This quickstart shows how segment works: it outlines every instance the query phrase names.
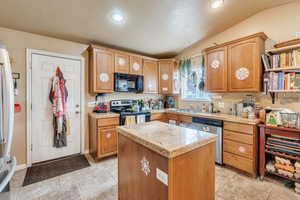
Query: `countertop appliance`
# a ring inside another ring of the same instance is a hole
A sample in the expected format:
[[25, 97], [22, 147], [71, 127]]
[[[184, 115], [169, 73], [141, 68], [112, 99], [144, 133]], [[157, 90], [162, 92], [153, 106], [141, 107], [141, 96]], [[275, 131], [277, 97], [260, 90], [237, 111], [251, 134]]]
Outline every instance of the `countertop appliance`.
[[196, 129], [197, 130], [206, 132], [217, 135], [218, 136], [216, 142], [216, 155], [215, 162], [218, 164], [222, 165], [223, 163], [223, 121], [221, 120], [212, 119], [196, 117], [192, 117], [192, 123], [186, 123], [181, 125], [188, 128]]
[[14, 173], [16, 166], [16, 158], [10, 155], [12, 139], [13, 137], [14, 111], [14, 94], [12, 74], [11, 69], [9, 55], [5, 47], [0, 44], [0, 192], [5, 192], [9, 191], [9, 183]]
[[144, 88], [144, 78], [143, 76], [127, 74], [117, 73], [115, 73], [114, 76], [114, 90], [117, 92], [143, 92]]
[[125, 125], [126, 116], [135, 116], [136, 123], [138, 123], [138, 120], [139, 116], [145, 116], [145, 122], [149, 122], [150, 121], [151, 113], [147, 111], [141, 111], [134, 109], [134, 105], [137, 105], [137, 101], [135, 100], [112, 100], [111, 103], [111, 111], [120, 114], [120, 125]]

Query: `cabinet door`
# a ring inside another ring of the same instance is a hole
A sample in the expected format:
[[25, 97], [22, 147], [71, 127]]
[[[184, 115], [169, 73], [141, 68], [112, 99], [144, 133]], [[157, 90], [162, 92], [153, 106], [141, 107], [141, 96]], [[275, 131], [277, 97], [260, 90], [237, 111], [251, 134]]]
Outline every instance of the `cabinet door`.
[[113, 92], [113, 77], [114, 61], [113, 63], [114, 56], [112, 52], [106, 50], [98, 49], [94, 48], [93, 50], [92, 48], [92, 53], [90, 59], [91, 59], [90, 66], [91, 67], [90, 74], [90, 88], [92, 93], [108, 93]]
[[159, 90], [161, 94], [171, 94], [173, 90], [172, 85], [173, 77], [173, 73], [174, 63], [171, 61], [159, 61]]
[[228, 47], [228, 71], [229, 91], [236, 92], [257, 92], [261, 90], [262, 71], [260, 50], [258, 45], [259, 39], [252, 39], [233, 44]]
[[125, 54], [119, 53], [115, 53], [115, 72], [120, 73], [129, 74], [129, 56]]
[[158, 62], [152, 60], [148, 60], [144, 59], [143, 64], [144, 83], [144, 93], [158, 93]]
[[224, 48], [220, 48], [207, 52], [206, 53], [206, 60], [205, 58], [206, 66], [206, 89], [207, 91], [216, 92], [226, 92], [227, 90], [227, 51], [226, 47], [222, 47]]
[[100, 150], [101, 154], [113, 153], [114, 152], [117, 150], [117, 134], [115, 128], [115, 127], [111, 128], [100, 129], [100, 141], [99, 146], [100, 144]]
[[142, 62], [142, 58], [137, 56], [130, 56], [130, 74], [141, 75], [143, 75], [143, 69]]

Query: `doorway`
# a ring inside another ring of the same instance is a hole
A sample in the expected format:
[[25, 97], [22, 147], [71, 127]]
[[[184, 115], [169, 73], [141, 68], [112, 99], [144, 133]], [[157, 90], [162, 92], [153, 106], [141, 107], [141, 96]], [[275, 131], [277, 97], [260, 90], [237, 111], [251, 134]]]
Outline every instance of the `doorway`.
[[[41, 162], [84, 152], [84, 135], [83, 131], [84, 121], [83, 109], [84, 101], [83, 96], [84, 92], [83, 88], [84, 60], [82, 57], [77, 57], [48, 52], [39, 50], [27, 49], [27, 165], [30, 166], [35, 163]], [[54, 137], [53, 122], [52, 105], [49, 99], [49, 95], [52, 78], [55, 74], [57, 66], [60, 68], [66, 80], [65, 86], [68, 90], [67, 109], [69, 124], [68, 122], [69, 133], [67, 136], [67, 146], [58, 148], [54, 147]]]

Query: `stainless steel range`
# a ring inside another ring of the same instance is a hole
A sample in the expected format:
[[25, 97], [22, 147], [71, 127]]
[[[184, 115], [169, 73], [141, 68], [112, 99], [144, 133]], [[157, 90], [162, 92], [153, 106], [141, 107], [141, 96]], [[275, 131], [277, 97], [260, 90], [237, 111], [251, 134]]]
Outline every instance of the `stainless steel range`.
[[125, 125], [127, 115], [128, 116], [134, 116], [135, 118], [135, 123], [145, 122], [149, 122], [150, 121], [151, 113], [148, 111], [140, 111], [138, 106], [138, 102], [135, 100], [112, 100], [111, 103], [110, 108], [112, 112], [119, 113], [120, 115], [120, 125]]

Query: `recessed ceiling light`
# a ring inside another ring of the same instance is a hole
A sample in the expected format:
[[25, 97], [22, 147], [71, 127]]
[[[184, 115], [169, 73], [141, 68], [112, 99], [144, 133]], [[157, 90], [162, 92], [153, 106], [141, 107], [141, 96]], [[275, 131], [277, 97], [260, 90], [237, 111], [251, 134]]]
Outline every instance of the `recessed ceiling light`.
[[125, 22], [125, 18], [122, 12], [120, 11], [114, 11], [110, 14], [112, 15], [110, 16], [113, 23], [118, 24], [123, 24]]
[[224, 2], [224, 0], [212, 0], [211, 3], [211, 7], [213, 8], [217, 8], [221, 6]]

